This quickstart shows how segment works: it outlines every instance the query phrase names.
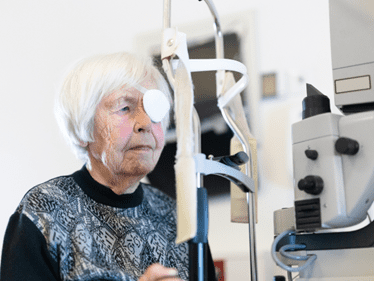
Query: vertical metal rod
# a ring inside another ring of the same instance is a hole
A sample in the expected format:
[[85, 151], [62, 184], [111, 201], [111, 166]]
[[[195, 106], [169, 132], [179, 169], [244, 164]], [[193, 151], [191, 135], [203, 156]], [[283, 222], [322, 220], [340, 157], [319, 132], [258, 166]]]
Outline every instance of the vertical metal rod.
[[198, 247], [197, 252], [198, 250], [198, 281], [204, 281], [204, 271], [205, 273], [204, 266], [204, 244], [200, 242], [197, 246]]
[[[248, 214], [249, 218], [250, 246], [251, 280], [253, 281], [257, 281], [257, 263], [256, 252], [255, 229], [255, 224], [254, 197], [252, 193], [247, 193]], [[216, 54], [216, 58], [224, 58], [224, 47], [223, 36], [218, 15], [212, 0], [205, 0], [213, 16], [214, 20]], [[244, 136], [243, 136], [228, 112], [227, 109], [223, 109], [222, 112], [224, 118], [231, 128], [236, 133], [246, 152], [250, 158], [250, 168], [246, 163], [246, 174], [251, 177], [253, 174], [253, 167], [251, 151], [249, 145]], [[193, 127], [194, 135], [195, 153], [201, 153], [201, 130], [199, 117], [194, 107], [193, 116]], [[164, 0], [164, 20], [163, 24], [164, 28], [170, 28], [171, 24], [171, 9], [170, 4], [171, 0]], [[219, 70], [217, 73], [217, 96], [221, 95], [220, 90], [222, 88], [225, 74], [224, 70]], [[169, 60], [163, 60], [164, 70], [165, 68], [170, 82], [174, 87], [174, 78], [171, 71], [171, 65]], [[197, 187], [203, 187], [203, 180], [201, 175], [197, 173]], [[199, 265], [199, 281], [203, 279], [204, 272], [200, 271], [205, 267]], [[203, 255], [202, 245], [198, 244], [198, 256], [201, 260], [201, 255]]]
[[[198, 281], [202, 281], [207, 280], [207, 276], [204, 275], [207, 273], [207, 268], [205, 268], [205, 255], [206, 255], [204, 243], [200, 242], [197, 245], [197, 262], [198, 266], [197, 273], [197, 279]], [[201, 128], [200, 119], [198, 115], [197, 111], [195, 107], [193, 107], [193, 122], [194, 144], [194, 150], [195, 154], [201, 153]], [[196, 178], [197, 188], [203, 188], [203, 177], [200, 173], [196, 173]], [[208, 206], [205, 207], [208, 208]]]
[[[215, 7], [212, 1], [210, 0], [205, 0], [206, 3], [213, 17], [214, 21], [214, 25], [213, 25], [215, 33], [215, 42], [216, 54], [216, 58], [221, 59], [225, 58], [224, 57], [224, 47], [223, 34], [221, 30], [221, 26], [219, 17]], [[221, 93], [221, 88], [222, 90], [225, 75], [225, 71], [223, 70], [218, 70], [217, 73], [216, 77], [217, 93], [217, 98]]]
[[[250, 192], [246, 194], [247, 200], [248, 211], [249, 229], [249, 237], [251, 276], [251, 281], [257, 281], [257, 261], [256, 248], [255, 225], [255, 208], [254, 195]], [[230, 127], [236, 134], [240, 141], [245, 151], [250, 158], [250, 168], [247, 163], [245, 167], [246, 173], [249, 177], [253, 177], [253, 161], [249, 144], [245, 137], [236, 125], [234, 121], [231, 117], [227, 109], [223, 109], [222, 112], [223, 117], [226, 121], [226, 122]], [[213, 16], [214, 20], [215, 35], [216, 47], [216, 58], [224, 58], [224, 51], [223, 36], [221, 30], [218, 14], [211, 0], [205, 0]], [[221, 71], [217, 71], [217, 97], [220, 96], [220, 89], [222, 89], [224, 78], [224, 71], [220, 70]]]
[[164, 0], [163, 13], [163, 29], [170, 28], [171, 26], [171, 0]]
[[[199, 242], [197, 245], [197, 275], [198, 281], [203, 281], [208, 279], [206, 275], [207, 269], [205, 265], [205, 247], [204, 243]], [[199, 116], [194, 106], [192, 119], [193, 123], [194, 143], [194, 150], [195, 154], [201, 153], [201, 126]], [[166, 29], [171, 27], [171, 0], [164, 0], [164, 7], [163, 28]], [[167, 59], [163, 60], [162, 59], [163, 67], [168, 77], [169, 82], [174, 89], [175, 85], [175, 82], [170, 61], [171, 57]], [[196, 173], [196, 186], [199, 188], [203, 187], [203, 177], [200, 173]], [[195, 272], [196, 268], [192, 270]], [[192, 275], [190, 278], [194, 278]], [[190, 273], [191, 275], [191, 268]]]
[[253, 281], [257, 281], [258, 277], [257, 266], [257, 257], [256, 242], [255, 229], [256, 225], [256, 221], [255, 208], [254, 209], [255, 203], [255, 198], [254, 193], [248, 192], [246, 195], [248, 210], [249, 222], [249, 240], [250, 256], [251, 280]]
[[[256, 248], [255, 225], [255, 210], [254, 195], [250, 192], [246, 194], [247, 200], [248, 211], [249, 229], [249, 239], [250, 255], [251, 277], [251, 281], [257, 281], [257, 261]], [[236, 134], [240, 141], [245, 151], [250, 158], [249, 165], [247, 163], [245, 167], [246, 173], [249, 177], [253, 177], [253, 161], [250, 147], [248, 142], [244, 136], [236, 125], [234, 121], [231, 117], [227, 109], [223, 109], [222, 112], [223, 117], [226, 121], [226, 122], [230, 127]], [[224, 58], [224, 50], [223, 37], [222, 33], [219, 19], [218, 14], [212, 1], [210, 0], [205, 0], [213, 16], [214, 20], [215, 35], [216, 47], [216, 58]], [[217, 71], [217, 97], [221, 94], [219, 91], [223, 85], [224, 77], [224, 71]]]
[[[200, 119], [195, 107], [193, 107], [193, 123], [194, 143], [194, 153], [197, 154], [201, 153], [201, 128]], [[197, 186], [198, 188], [203, 186], [203, 176], [199, 173], [198, 172], [196, 176]]]
[[[164, 0], [163, 11], [163, 30], [167, 29], [171, 27], [171, 0]], [[165, 58], [167, 59], [162, 59], [162, 62], [163, 68], [165, 72], [166, 73], [170, 84], [173, 89], [175, 88], [175, 81], [174, 76], [172, 72], [172, 67], [170, 61], [173, 58]]]
[[[254, 194], [249, 191], [246, 195], [248, 210], [249, 232], [249, 240], [250, 256], [251, 278], [252, 281], [257, 281], [257, 257], [255, 229], [256, 225], [255, 224], [256, 219], [255, 210], [255, 205]], [[226, 108], [222, 108], [222, 114], [224, 119], [231, 129], [231, 130], [235, 132], [243, 147], [245, 152], [249, 155], [249, 163], [251, 164], [245, 163], [245, 169], [246, 173], [248, 176], [253, 178], [253, 159], [250, 147], [248, 142], [245, 137], [239, 129]]]
[[215, 40], [216, 52], [216, 57], [220, 59], [223, 58], [224, 58], [224, 47], [223, 36], [220, 23], [219, 16], [213, 3], [211, 0], [205, 0], [206, 3], [214, 19]]

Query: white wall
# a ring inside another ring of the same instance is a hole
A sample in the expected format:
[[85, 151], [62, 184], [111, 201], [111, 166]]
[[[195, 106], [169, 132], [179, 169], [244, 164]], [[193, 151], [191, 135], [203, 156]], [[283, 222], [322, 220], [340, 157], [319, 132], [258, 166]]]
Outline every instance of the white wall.
[[[51, 1], [43, 0], [30, 1], [24, 0], [0, 1], [0, 31], [2, 42], [0, 46], [0, 78], [1, 92], [0, 113], [1, 119], [0, 172], [2, 183], [0, 202], [0, 242], [9, 218], [28, 189], [41, 182], [62, 174], [68, 174], [80, 168], [82, 164], [71, 153], [59, 134], [53, 114], [53, 104], [54, 94], [64, 69], [72, 62], [81, 57], [96, 53], [120, 51], [133, 51], [133, 36], [162, 26], [162, 1], [78, 0]], [[257, 27], [258, 67], [261, 72], [273, 71], [298, 73], [327, 95], [332, 96], [332, 82], [328, 20], [328, 0], [259, 0], [255, 1], [241, 0], [215, 0], [215, 4], [220, 15], [228, 15], [253, 8], [257, 14]], [[293, 115], [286, 113], [280, 123], [274, 123], [268, 113], [275, 108], [270, 101], [260, 103], [260, 126], [265, 129], [258, 134], [260, 145], [259, 161], [261, 183], [259, 197], [260, 222], [258, 226], [257, 242], [260, 259], [260, 280], [271, 280], [273, 265], [269, 258], [268, 250], [272, 240], [272, 211], [292, 204], [292, 184], [288, 166], [281, 162], [288, 157], [284, 145], [288, 143], [288, 130]], [[230, 225], [228, 221], [229, 207], [228, 198], [221, 197], [211, 200], [211, 216], [210, 239], [213, 254], [217, 257], [238, 257], [247, 255], [247, 229], [245, 225]], [[177, 25], [211, 17], [205, 3], [196, 0], [174, 0], [173, 4], [172, 24]], [[285, 127], [272, 137], [265, 138], [265, 132], [271, 132], [280, 125]], [[279, 147], [266, 155], [266, 145]], [[289, 101], [286, 96], [281, 102], [288, 108]]]

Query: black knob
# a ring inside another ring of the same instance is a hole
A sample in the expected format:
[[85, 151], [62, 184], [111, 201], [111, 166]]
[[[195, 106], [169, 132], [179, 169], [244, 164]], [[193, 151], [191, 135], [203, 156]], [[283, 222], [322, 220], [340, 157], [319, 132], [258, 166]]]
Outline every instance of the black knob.
[[312, 160], [316, 160], [318, 157], [318, 152], [315, 150], [307, 149], [309, 150], [305, 150], [305, 153], [306, 157]]
[[248, 162], [249, 161], [249, 157], [248, 156], [245, 152], [241, 151], [235, 154], [230, 156], [228, 156], [214, 157], [213, 160], [220, 162], [224, 164], [232, 167], [238, 170], [240, 170], [240, 168], [238, 166], [242, 165]]
[[336, 151], [342, 154], [353, 155], [355, 155], [359, 150], [359, 143], [355, 140], [348, 138], [341, 137], [336, 141], [335, 146]]
[[286, 281], [285, 277], [283, 276], [274, 276], [273, 281]]
[[310, 84], [306, 84], [307, 88], [307, 97], [304, 98], [302, 103], [303, 107], [302, 115], [302, 119], [304, 119], [320, 114], [331, 112], [330, 106], [330, 102], [329, 98], [321, 93], [320, 91]]
[[310, 175], [311, 176], [307, 176], [303, 179], [301, 179], [298, 183], [298, 188], [303, 191], [304, 191], [309, 194], [315, 195], [319, 195], [322, 192], [324, 185], [322, 178], [318, 176]]

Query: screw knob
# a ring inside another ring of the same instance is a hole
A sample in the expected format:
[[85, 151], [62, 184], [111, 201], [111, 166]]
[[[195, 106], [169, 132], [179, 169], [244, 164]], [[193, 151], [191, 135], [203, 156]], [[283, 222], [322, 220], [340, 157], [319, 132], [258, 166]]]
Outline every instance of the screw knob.
[[305, 153], [306, 157], [312, 160], [316, 160], [318, 157], [318, 152], [315, 150], [307, 149], [309, 150], [305, 150]]
[[322, 178], [318, 176], [312, 175], [308, 176], [304, 177], [306, 178], [300, 180], [298, 183], [298, 188], [303, 191], [309, 194], [314, 195], [318, 195], [322, 192], [324, 185]]
[[342, 154], [351, 155], [355, 155], [359, 150], [359, 143], [355, 140], [349, 138], [341, 137], [336, 141], [335, 146], [336, 151]]

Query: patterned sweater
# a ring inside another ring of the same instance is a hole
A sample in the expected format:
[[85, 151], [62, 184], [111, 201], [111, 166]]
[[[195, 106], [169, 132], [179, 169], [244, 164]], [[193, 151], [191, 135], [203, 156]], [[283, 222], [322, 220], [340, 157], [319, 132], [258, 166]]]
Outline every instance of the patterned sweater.
[[177, 269], [181, 278], [188, 281], [188, 243], [175, 244], [176, 230], [176, 220], [175, 201], [160, 191], [146, 184], [141, 184], [133, 194], [117, 195], [108, 188], [95, 181], [84, 166], [80, 171], [68, 176], [62, 176], [48, 181], [33, 188], [25, 195], [16, 211], [10, 219], [4, 239], [0, 278], [2, 281], [17, 280], [136, 280], [143, 274], [147, 267], [154, 263], [160, 263], [168, 267], [173, 267]]

